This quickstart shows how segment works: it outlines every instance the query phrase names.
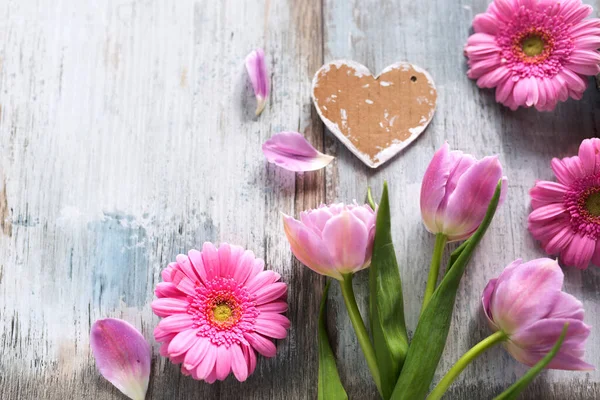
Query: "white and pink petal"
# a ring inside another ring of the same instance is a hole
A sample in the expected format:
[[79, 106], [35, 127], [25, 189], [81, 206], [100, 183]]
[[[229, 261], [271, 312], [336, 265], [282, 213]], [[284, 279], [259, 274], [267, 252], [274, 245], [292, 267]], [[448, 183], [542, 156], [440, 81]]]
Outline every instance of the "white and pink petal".
[[306, 140], [302, 134], [295, 132], [281, 132], [276, 134], [264, 143], [262, 147], [263, 153], [268, 161], [285, 169], [296, 172], [304, 172], [317, 170], [326, 167], [335, 157], [326, 155], [318, 151]]
[[148, 387], [151, 363], [151, 350], [149, 344], [137, 329], [130, 324], [122, 320], [109, 318], [96, 321], [91, 328], [90, 339], [90, 344], [98, 369], [103, 376], [124, 394], [134, 400], [143, 400]]

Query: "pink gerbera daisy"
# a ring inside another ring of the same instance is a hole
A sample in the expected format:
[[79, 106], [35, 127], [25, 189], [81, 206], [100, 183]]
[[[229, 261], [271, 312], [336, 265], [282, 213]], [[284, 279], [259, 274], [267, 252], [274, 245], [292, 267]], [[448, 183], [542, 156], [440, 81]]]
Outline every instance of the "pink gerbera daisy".
[[585, 270], [590, 262], [600, 266], [600, 210], [600, 138], [585, 139], [580, 146], [578, 156], [552, 160], [552, 168], [559, 182], [538, 181], [530, 193], [533, 210], [529, 217], [529, 230], [536, 239], [540, 241], [547, 254], [559, 255], [564, 264]]
[[592, 12], [592, 8], [578, 0], [494, 0], [485, 13], [477, 15], [473, 22], [474, 34], [469, 37], [465, 50], [469, 66], [468, 77], [477, 80], [477, 85], [482, 88], [496, 88], [496, 100], [515, 111], [520, 106], [529, 107], [534, 106], [541, 111], [552, 111], [559, 100], [564, 101], [570, 97], [580, 100], [587, 85], [587, 76], [595, 75], [600, 72], [600, 55], [597, 50], [600, 46], [600, 20], [595, 18], [584, 20]]
[[272, 271], [265, 271], [263, 260], [255, 258], [254, 254], [238, 246], [223, 244], [217, 249], [212, 243], [205, 243], [201, 252], [192, 249], [187, 255], [178, 255], [175, 262], [162, 271], [163, 282], [158, 284], [155, 292], [158, 299], [151, 304], [154, 313], [163, 318], [154, 331], [155, 340], [162, 343], [160, 354], [171, 359], [174, 364], [182, 363], [182, 373], [212, 383], [216, 380], [223, 380], [232, 372], [239, 381], [244, 381], [254, 371], [256, 364], [255, 350], [267, 358], [276, 355], [276, 348], [271, 339], [285, 339], [290, 324], [288, 319], [280, 314], [287, 310], [286, 296], [287, 285], [279, 281], [280, 275]]

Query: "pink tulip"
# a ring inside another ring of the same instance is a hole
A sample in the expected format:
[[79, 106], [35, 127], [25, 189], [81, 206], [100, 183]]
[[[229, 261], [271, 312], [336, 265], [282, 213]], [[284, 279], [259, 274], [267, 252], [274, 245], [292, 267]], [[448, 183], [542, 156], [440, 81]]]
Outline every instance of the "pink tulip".
[[329, 206], [323, 205], [317, 209], [305, 211], [300, 214], [300, 221], [284, 214], [284, 229], [294, 255], [304, 264], [316, 272], [342, 281], [344, 275], [353, 273], [370, 266], [375, 229], [375, 213], [370, 206], [346, 205], [340, 203]]
[[503, 179], [502, 195], [500, 200], [501, 204], [506, 194], [506, 179], [502, 174], [502, 167], [496, 155], [477, 160], [471, 155], [456, 151], [449, 151], [449, 147], [446, 142], [435, 154], [426, 171], [422, 184], [420, 202], [422, 218], [427, 230], [433, 233], [446, 235], [449, 241], [463, 240], [472, 235], [482, 222], [499, 180]]
[[254, 90], [257, 102], [256, 115], [258, 116], [262, 112], [266, 105], [269, 94], [269, 79], [266, 67], [264, 52], [261, 48], [253, 51], [246, 57], [245, 62], [246, 68]]
[[571, 295], [561, 291], [564, 276], [557, 261], [546, 258], [541, 258], [524, 263], [519, 259], [507, 266], [499, 277], [490, 281], [484, 291], [482, 299], [484, 310], [493, 331], [503, 331], [508, 337], [504, 344], [508, 352], [518, 361], [532, 367], [549, 352], [558, 339], [565, 324], [569, 324], [566, 338], [558, 353], [547, 367], [551, 369], [574, 370], [594, 370], [593, 366], [583, 361], [585, 342], [590, 333], [590, 327], [583, 322], [584, 314], [582, 303]]

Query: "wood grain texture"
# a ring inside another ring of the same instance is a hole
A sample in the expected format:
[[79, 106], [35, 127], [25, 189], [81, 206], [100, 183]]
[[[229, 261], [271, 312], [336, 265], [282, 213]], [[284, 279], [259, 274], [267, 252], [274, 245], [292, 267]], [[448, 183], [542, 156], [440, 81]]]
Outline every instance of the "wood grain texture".
[[[208, 241], [236, 243], [251, 249], [290, 284], [290, 337], [278, 342], [278, 357], [260, 360], [255, 374], [243, 385], [232, 379], [211, 386], [180, 375], [178, 368], [158, 356], [157, 343], [148, 399], [316, 399], [316, 321], [323, 280], [293, 259], [283, 235], [279, 211], [294, 214], [323, 202], [362, 200], [368, 184], [379, 194], [384, 178], [390, 182], [394, 238], [403, 277], [409, 330], [415, 329], [433, 241], [419, 219], [418, 198], [421, 178], [434, 150], [447, 139], [452, 147], [480, 156], [498, 152], [510, 181], [510, 194], [465, 275], [457, 303], [453, 329], [437, 377], [488, 331], [480, 313], [479, 297], [485, 283], [516, 257], [531, 259], [544, 254], [526, 231], [525, 221], [530, 207], [527, 192], [537, 178], [551, 179], [550, 158], [574, 154], [581, 139], [600, 134], [600, 94], [590, 88], [582, 101], [561, 104], [554, 113], [541, 114], [531, 110], [508, 112], [466, 78], [462, 51], [473, 15], [484, 10], [488, 1], [335, 0], [181, 1], [126, 0], [86, 1], [0, 0], [0, 305], [0, 399], [116, 399], [124, 397], [96, 372], [88, 341], [90, 325], [98, 318], [113, 316], [131, 321], [149, 339], [158, 321], [150, 309], [154, 286], [160, 279], [160, 270], [178, 254]], [[338, 58], [351, 58], [377, 72], [395, 61], [409, 61], [428, 69], [438, 85], [438, 111], [427, 131], [409, 148], [376, 172], [367, 168], [323, 128], [309, 99], [311, 77], [323, 62]], [[332, 287], [329, 327], [344, 383], [351, 399], [374, 399], [375, 390], [348, 320], [338, 288]], [[259, 146], [276, 131], [299, 130], [313, 145], [338, 158], [324, 171], [296, 175], [265, 163]], [[494, 349], [465, 371], [447, 398], [451, 399], [489, 399], [526, 371], [500, 349]], [[592, 399], [600, 397], [600, 373], [548, 372], [539, 377], [523, 399]], [[600, 268], [583, 271], [567, 270], [566, 290], [583, 300], [593, 332], [588, 343], [588, 361], [600, 365], [600, 281]], [[244, 56], [258, 46], [266, 49], [273, 93], [262, 117], [254, 118], [254, 99], [243, 65]], [[366, 312], [367, 273], [360, 273], [354, 282], [361, 309]]]
[[[451, 147], [479, 156], [498, 153], [509, 180], [509, 194], [466, 272], [457, 300], [451, 333], [436, 376], [437, 381], [463, 353], [489, 333], [480, 311], [480, 296], [488, 280], [498, 275], [504, 266], [516, 258], [531, 259], [543, 256], [543, 252], [527, 232], [526, 221], [530, 209], [528, 191], [537, 179], [553, 179], [549, 164], [552, 157], [575, 154], [582, 138], [597, 136], [600, 126], [599, 116], [594, 114], [600, 104], [600, 95], [591, 87], [582, 101], [562, 103], [554, 113], [539, 113], [534, 110], [510, 111], [495, 103], [492, 92], [479, 90], [465, 75], [466, 65], [462, 50], [470, 33], [472, 17], [488, 8], [488, 0], [450, 2], [443, 0], [414, 1], [408, 0], [389, 1], [367, 0], [344, 2], [324, 0], [325, 62], [342, 58], [352, 59], [368, 67], [375, 74], [394, 62], [407, 61], [427, 69], [435, 80], [439, 95], [436, 115], [428, 129], [409, 147], [386, 166], [376, 171], [371, 171], [331, 136], [327, 135], [327, 153], [338, 156], [328, 172], [328, 200], [362, 200], [367, 184], [380, 194], [383, 181], [389, 181], [393, 235], [402, 275], [408, 328], [411, 335], [415, 328], [426, 281], [434, 237], [426, 232], [419, 218], [419, 195], [421, 180], [432, 154], [446, 139]], [[490, 399], [527, 370], [499, 348], [486, 353], [464, 372], [446, 397], [450, 399]], [[553, 372], [543, 374], [521, 398], [527, 399], [600, 399], [600, 373]], [[588, 360], [597, 363], [600, 359], [600, 321], [595, 311], [600, 303], [600, 269], [592, 268], [586, 271], [567, 270], [566, 290], [582, 300], [587, 311], [586, 322], [594, 327], [588, 343]], [[373, 398], [374, 388], [364, 386], [370, 382], [367, 368], [355, 348], [354, 339], [347, 328], [338, 339], [338, 356], [352, 361], [341, 364], [342, 381], [350, 384], [349, 393], [356, 398]], [[355, 279], [366, 312], [367, 273]], [[344, 313], [340, 313], [335, 325], [346, 327], [350, 325]], [[337, 291], [335, 305], [344, 307]]]

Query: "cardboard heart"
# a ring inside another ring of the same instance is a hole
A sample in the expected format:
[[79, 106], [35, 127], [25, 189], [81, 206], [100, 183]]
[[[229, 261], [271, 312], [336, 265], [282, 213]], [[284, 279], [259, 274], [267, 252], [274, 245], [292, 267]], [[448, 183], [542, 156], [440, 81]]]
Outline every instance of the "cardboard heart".
[[437, 93], [433, 80], [425, 70], [408, 63], [396, 63], [385, 68], [378, 77], [374, 77], [366, 67], [356, 62], [345, 60], [337, 60], [329, 63], [320, 68], [315, 75], [312, 86], [312, 98], [317, 111], [325, 125], [358, 157], [371, 168], [377, 168], [413, 142], [425, 129], [433, 117], [436, 105]]

